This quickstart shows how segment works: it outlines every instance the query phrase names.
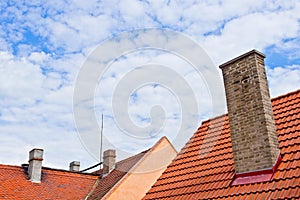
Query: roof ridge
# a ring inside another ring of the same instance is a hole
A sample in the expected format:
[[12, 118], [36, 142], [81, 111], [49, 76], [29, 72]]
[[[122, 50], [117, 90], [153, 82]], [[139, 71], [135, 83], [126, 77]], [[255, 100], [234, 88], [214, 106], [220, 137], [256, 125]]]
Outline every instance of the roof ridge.
[[288, 96], [290, 96], [294, 94], [300, 93], [300, 89], [297, 89], [297, 90], [289, 92], [285, 94], [283, 94], [273, 98], [271, 98], [271, 101], [274, 101], [279, 99], [284, 98]]
[[[47, 170], [53, 172], [60, 172], [64, 173], [73, 174], [85, 175], [98, 176], [98, 174], [88, 173], [78, 172], [80, 171], [76, 172], [78, 171], [72, 171], [64, 169], [60, 169], [48, 167], [42, 166], [42, 170]], [[26, 163], [27, 164], [23, 164], [22, 163], [21, 168], [27, 167], [30, 165]]]
[[144, 154], [148, 152], [151, 148], [148, 149], [136, 154], [124, 159], [117, 162], [115, 163], [117, 164], [121, 164], [135, 158], [141, 155], [142, 154]]
[[[99, 175], [92, 174], [76, 173], [51, 173], [56, 176], [69, 177], [78, 178], [80, 175], [80, 179], [93, 179], [93, 180], [97, 178]], [[55, 171], [50, 171], [53, 172]]]
[[4, 164], [0, 164], [0, 168], [21, 168], [22, 170], [22, 166], [14, 165]]
[[[280, 95], [276, 97], [272, 98], [271, 99], [272, 102], [282, 98], [284, 98], [291, 95], [295, 94], [300, 93], [300, 89], [298, 89], [296, 90], [291, 92], [285, 93], [287, 94]], [[220, 118], [228, 116], [228, 111], [227, 113], [221, 114], [216, 116], [212, 118], [207, 119], [202, 121], [201, 125], [205, 123], [209, 123], [208, 122], [216, 120]], [[201, 127], [200, 125], [199, 129]]]
[[[165, 136], [162, 137], [151, 147], [141, 152], [136, 154], [124, 159], [117, 162], [116, 164], [120, 164], [136, 157], [142, 154], [145, 154], [152, 149], [153, 149], [165, 139], [172, 145], [168, 138]], [[171, 146], [176, 150], [177, 153], [177, 150], [173, 147], [175, 146]]]
[[[228, 116], [228, 113], [224, 113], [226, 114], [223, 114], [216, 116], [212, 118], [207, 119], [202, 121], [201, 125], [205, 124], [203, 123], [208, 123], [208, 122], [216, 120], [224, 117]], [[200, 125], [199, 129], [201, 127]]]

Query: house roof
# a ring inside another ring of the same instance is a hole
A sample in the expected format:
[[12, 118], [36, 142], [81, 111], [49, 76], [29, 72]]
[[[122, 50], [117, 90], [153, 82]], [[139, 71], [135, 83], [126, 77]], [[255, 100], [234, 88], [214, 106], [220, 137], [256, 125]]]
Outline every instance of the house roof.
[[[123, 185], [122, 180], [125, 180], [129, 174], [134, 173], [133, 170], [137, 169], [139, 165], [143, 162], [147, 166], [145, 170], [153, 170], [157, 172], [151, 174], [151, 171], [147, 171], [146, 173], [152, 176], [146, 180], [141, 183], [133, 183], [136, 185], [130, 185], [125, 186], [126, 190], [127, 190], [126, 195], [133, 195], [131, 196], [126, 196], [126, 198], [133, 198], [134, 195], [129, 192], [133, 190], [136, 196], [140, 196], [136, 193], [142, 193], [142, 196], [140, 198], [148, 191], [151, 186], [161, 174], [166, 167], [171, 161], [175, 156], [177, 152], [168, 139], [164, 136], [154, 145], [150, 148], [138, 154], [123, 160], [116, 163], [115, 169], [113, 170], [107, 175], [103, 177], [102, 174], [102, 169], [95, 172], [94, 173], [100, 174], [99, 178], [94, 187], [88, 196], [88, 200], [97, 200], [116, 192], [118, 186]], [[149, 159], [147, 162], [146, 160], [154, 156], [157, 161], [157, 152], [164, 155], [163, 160], [160, 164], [148, 165]], [[142, 185], [146, 186], [138, 188], [145, 191], [135, 191], [137, 187]], [[168, 152], [168, 149], [172, 149], [172, 153]], [[140, 172], [142, 171], [137, 171], [138, 174], [144, 174]], [[119, 198], [117, 194], [115, 198]], [[158, 175], [155, 174], [160, 171]], [[139, 180], [142, 180], [140, 176]], [[133, 186], [135, 188], [129, 188]], [[160, 170], [156, 169], [158, 167]], [[155, 169], [151, 169], [154, 167]], [[139, 184], [138, 186], [135, 184]], [[143, 189], [148, 188], [145, 190]]]
[[278, 199], [293, 198], [298, 199], [300, 196], [300, 90], [272, 99], [272, 103], [279, 143], [280, 150], [282, 159], [275, 173], [270, 181], [233, 185], [231, 184], [235, 177], [234, 164], [228, 117], [226, 114], [203, 122], [196, 132], [190, 139], [157, 181], [147, 193], [144, 199], [225, 199]]
[[18, 166], [0, 165], [0, 199], [13, 199], [11, 200], [20, 199], [24, 200], [43, 199], [68, 199], [73, 200], [80, 199], [84, 199], [88, 193], [91, 189], [98, 177], [94, 175], [89, 174], [77, 173], [64, 170], [59, 170], [48, 168], [43, 167], [42, 172], [42, 179], [41, 183], [34, 183], [29, 180], [27, 173], [28, 165]]
[[100, 174], [99, 180], [98, 180], [90, 194], [88, 198], [89, 200], [100, 199], [114, 187], [128, 172], [138, 161], [142, 159], [145, 154], [149, 151], [149, 149], [147, 150], [142, 152], [138, 154], [128, 158], [120, 161], [116, 163], [115, 169], [110, 172], [107, 176], [102, 177], [102, 170], [97, 171], [96, 173]]

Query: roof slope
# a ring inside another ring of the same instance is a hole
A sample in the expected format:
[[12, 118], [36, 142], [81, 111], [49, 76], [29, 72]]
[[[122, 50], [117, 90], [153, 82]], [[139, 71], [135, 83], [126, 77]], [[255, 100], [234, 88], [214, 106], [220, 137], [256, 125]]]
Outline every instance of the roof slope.
[[75, 200], [84, 199], [85, 197], [91, 189], [98, 177], [90, 174], [76, 173], [62, 170], [58, 170], [47, 168], [42, 168], [42, 179], [41, 183], [34, 183], [30, 181], [27, 175], [27, 166], [19, 167], [21, 166], [0, 165], [0, 199], [10, 199], [14, 200], [17, 199], [28, 200], [53, 199], [51, 200], [58, 199]]
[[155, 182], [157, 179], [163, 172], [175, 156], [176, 156], [177, 152], [168, 139], [164, 136], [158, 141], [149, 149], [138, 154], [123, 160], [116, 163], [115, 169], [111, 171], [108, 175], [102, 177], [102, 170], [99, 170], [95, 173], [101, 174], [97, 182], [89, 194], [87, 199], [92, 200], [104, 198], [107, 199], [119, 199], [125, 197], [131, 199], [141, 199]]
[[[146, 150], [138, 154], [123, 160], [116, 163], [116, 165], [115, 169], [106, 176], [101, 178], [101, 175], [100, 177], [96, 184], [95, 188], [94, 189], [91, 193], [88, 198], [89, 200], [100, 199], [108, 192], [109, 192], [112, 187], [120, 181], [135, 164], [150, 150]], [[102, 173], [102, 171], [99, 172]]]
[[161, 176], [148, 192], [144, 199], [216, 199], [274, 199], [293, 198], [298, 199], [300, 196], [300, 90], [273, 99], [272, 103], [282, 159], [271, 181], [258, 183], [230, 186], [235, 174], [231, 140], [229, 127], [228, 116], [224, 115], [203, 122], [202, 124]]

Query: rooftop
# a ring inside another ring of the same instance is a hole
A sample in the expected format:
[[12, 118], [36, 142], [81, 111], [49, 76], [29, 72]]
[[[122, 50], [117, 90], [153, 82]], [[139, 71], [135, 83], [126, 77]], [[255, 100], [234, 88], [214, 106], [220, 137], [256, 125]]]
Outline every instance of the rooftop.
[[108, 192], [112, 189], [114, 185], [118, 183], [128, 172], [149, 150], [147, 150], [138, 154], [123, 160], [116, 163], [116, 165], [115, 169], [110, 172], [107, 176], [102, 177], [102, 170], [99, 170], [93, 173], [98, 174], [100, 174], [100, 178], [95, 185], [94, 189], [93, 189], [88, 198], [89, 200], [96, 199], [100, 199]]
[[203, 121], [201, 125], [161, 176], [148, 192], [144, 199], [168, 199], [172, 198], [181, 199], [247, 199], [269, 199], [298, 198], [300, 195], [300, 90], [298, 90], [273, 99], [272, 104], [278, 137], [280, 150], [282, 159], [276, 171], [270, 181], [259, 182], [254, 180], [253, 183], [233, 185], [231, 184], [235, 177], [234, 164], [233, 158], [229, 124], [227, 115], [223, 115], [209, 120]]
[[16, 166], [4, 165], [0, 165], [0, 199], [13, 199], [11, 200], [20, 199], [24, 200], [41, 199], [68, 199], [73, 200], [80, 199], [84, 199], [86, 195], [91, 189], [98, 177], [92, 174], [73, 172], [48, 168], [43, 167], [42, 172], [42, 179], [41, 183], [34, 183], [29, 180], [27, 172], [28, 165]]

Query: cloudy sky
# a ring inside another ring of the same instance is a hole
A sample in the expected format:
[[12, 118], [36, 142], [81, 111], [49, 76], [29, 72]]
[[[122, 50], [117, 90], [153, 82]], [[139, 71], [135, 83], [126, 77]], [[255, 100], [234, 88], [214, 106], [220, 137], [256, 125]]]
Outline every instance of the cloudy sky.
[[[74, 160], [80, 160], [83, 168], [97, 163], [97, 145], [90, 147], [85, 140], [83, 131], [76, 129], [73, 109], [74, 101], [73, 96], [80, 72], [89, 57], [100, 46], [103, 50], [108, 41], [125, 32], [149, 28], [174, 31], [188, 37], [200, 46], [210, 58], [217, 69], [218, 65], [254, 48], [266, 54], [266, 66], [271, 95], [275, 97], [300, 88], [300, 2], [296, 0], [269, 1], [265, 0], [225, 1], [206, 0], [180, 1], [136, 1], [132, 0], [108, 1], [84, 0], [18, 1], [0, 0], [0, 143], [0, 163], [19, 165], [28, 161], [28, 151], [35, 147], [43, 148], [45, 152], [44, 166], [68, 169], [68, 163]], [[161, 50], [150, 49], [134, 51], [116, 59], [107, 68], [105, 74], [99, 75], [95, 86], [93, 112], [101, 125], [101, 114], [104, 113], [104, 127], [105, 147], [112, 146], [120, 150], [120, 157], [128, 156], [148, 148], [165, 134], [172, 140], [178, 133], [185, 107], [180, 105], [181, 93], [170, 86], [159, 84], [155, 81], [145, 84], [136, 85], [125, 102], [128, 107], [126, 112], [137, 127], [146, 128], [160, 116], [164, 116], [162, 130], [148, 129], [143, 137], [136, 133], [128, 134], [122, 124], [115, 119], [113, 95], [115, 91], [123, 91], [120, 85], [128, 87], [126, 76], [137, 68], [152, 63], [158, 64], [174, 70], [174, 76], [178, 76], [190, 86], [196, 99], [199, 112], [196, 118], [198, 125], [205, 119], [224, 113], [225, 109], [216, 113], [213, 110], [212, 92], [205, 82], [205, 77], [196, 76], [188, 61], [177, 55]], [[183, 144], [192, 135], [190, 130], [183, 138]], [[98, 133], [90, 139], [98, 145]], [[166, 79], [166, 73], [161, 73], [162, 79]], [[109, 55], [114, 50], [106, 49]], [[153, 75], [148, 77], [159, 78], [160, 76]], [[123, 49], [115, 45], [114, 49]], [[197, 128], [192, 126], [188, 128], [195, 130]], [[223, 88], [219, 88], [222, 96]]]

